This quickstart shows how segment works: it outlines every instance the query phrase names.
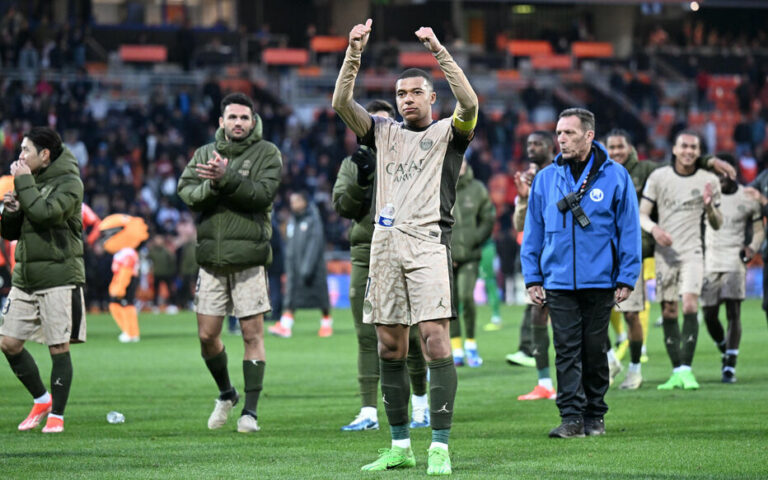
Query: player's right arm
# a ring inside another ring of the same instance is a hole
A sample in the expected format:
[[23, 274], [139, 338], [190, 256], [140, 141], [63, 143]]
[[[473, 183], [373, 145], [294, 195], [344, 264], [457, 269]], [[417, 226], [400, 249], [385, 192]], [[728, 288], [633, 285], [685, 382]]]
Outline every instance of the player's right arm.
[[349, 33], [349, 45], [346, 51], [345, 57], [336, 82], [332, 100], [332, 106], [349, 128], [360, 138], [366, 135], [372, 126], [373, 121], [370, 115], [363, 106], [356, 102], [353, 97], [354, 84], [360, 66], [361, 56], [370, 36], [372, 20], [368, 19], [365, 24], [356, 24]]
[[649, 177], [646, 183], [640, 203], [639, 207], [640, 223], [642, 230], [651, 234], [656, 242], [661, 246], [667, 247], [672, 245], [672, 237], [650, 218], [652, 211], [657, 199], [657, 180], [659, 176], [657, 173], [661, 170], [655, 170]]
[[218, 190], [214, 189], [210, 179], [201, 179], [194, 167], [200, 163], [206, 163], [208, 160], [207, 156], [213, 154], [204, 147], [199, 149], [194, 153], [193, 157], [183, 171], [177, 186], [177, 193], [184, 203], [193, 211], [204, 211], [210, 209], [219, 201], [220, 197]]

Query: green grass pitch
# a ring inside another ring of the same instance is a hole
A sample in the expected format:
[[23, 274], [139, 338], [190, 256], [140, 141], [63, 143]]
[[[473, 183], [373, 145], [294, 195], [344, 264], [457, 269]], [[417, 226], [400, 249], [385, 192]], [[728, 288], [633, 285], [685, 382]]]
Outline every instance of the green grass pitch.
[[[356, 344], [349, 310], [334, 311], [335, 335], [327, 340], [316, 337], [319, 312], [298, 312], [293, 339], [266, 338], [267, 370], [258, 414], [262, 432], [246, 435], [235, 432], [235, 415], [222, 430], [209, 431], [205, 425], [217, 391], [199, 355], [194, 315], [141, 315], [142, 341], [137, 344], [118, 344], [116, 327], [108, 315], [90, 315], [87, 344], [73, 347], [74, 383], [66, 414], [65, 433], [45, 436], [38, 430], [20, 433], [15, 429], [31, 407], [31, 399], [3, 360], [0, 372], [0, 475], [3, 479], [146, 478], [227, 478], [270, 479], [422, 478], [426, 476], [426, 450], [430, 441], [427, 428], [411, 432], [417, 467], [412, 470], [362, 474], [359, 467], [375, 459], [377, 449], [390, 445], [386, 417], [380, 406], [381, 431], [343, 433], [339, 429], [359, 411], [356, 376]], [[559, 422], [554, 401], [517, 402], [516, 397], [535, 386], [535, 369], [507, 366], [503, 357], [517, 348], [522, 307], [504, 307], [504, 329], [491, 333], [478, 329], [478, 344], [485, 363], [480, 369], [461, 368], [451, 443], [454, 477], [480, 479], [643, 479], [768, 478], [768, 327], [757, 300], [743, 304], [744, 330], [737, 373], [739, 382], [733, 385], [720, 384], [720, 356], [702, 325], [694, 366], [702, 390], [658, 392], [656, 386], [667, 379], [671, 370], [662, 342], [661, 328], [651, 328], [648, 344], [650, 362], [642, 366], [646, 384], [637, 392], [620, 391], [615, 385], [608, 393], [607, 435], [600, 438], [557, 440], [547, 438], [547, 432]], [[224, 333], [233, 382], [242, 393], [242, 340]], [[28, 344], [47, 382], [51, 359], [42, 345]], [[125, 424], [109, 425], [104, 417], [111, 410], [121, 411], [127, 418]], [[478, 309], [480, 327], [489, 318], [488, 309]]]

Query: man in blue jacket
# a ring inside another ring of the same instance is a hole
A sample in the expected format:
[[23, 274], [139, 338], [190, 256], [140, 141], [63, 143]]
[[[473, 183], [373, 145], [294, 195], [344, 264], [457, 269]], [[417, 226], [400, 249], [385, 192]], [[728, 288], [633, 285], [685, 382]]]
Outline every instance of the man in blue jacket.
[[628, 297], [641, 270], [641, 241], [637, 199], [632, 181], [625, 168], [611, 160], [603, 146], [595, 140], [595, 122], [593, 113], [579, 108], [569, 108], [560, 113], [556, 129], [561, 152], [552, 164], [537, 173], [531, 188], [521, 253], [522, 270], [530, 298], [535, 302], [549, 307], [555, 349], [558, 390], [556, 400], [563, 422], [549, 433], [549, 437], [568, 438], [605, 434], [603, 417], [608, 408], [603, 398], [609, 386], [609, 372], [605, 348], [609, 344], [607, 331], [612, 307]]

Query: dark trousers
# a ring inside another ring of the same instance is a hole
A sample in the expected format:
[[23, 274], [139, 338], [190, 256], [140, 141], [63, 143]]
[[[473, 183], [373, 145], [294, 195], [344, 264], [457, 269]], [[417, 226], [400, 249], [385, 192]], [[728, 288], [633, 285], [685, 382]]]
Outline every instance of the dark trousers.
[[556, 355], [557, 384], [558, 389], [556, 402], [563, 420], [587, 417], [600, 418], [607, 412], [608, 406], [604, 401], [604, 397], [609, 387], [609, 371], [607, 357], [609, 319], [614, 299], [614, 289], [583, 289], [574, 291], [556, 290], [547, 291], [547, 301], [553, 332], [553, 339]]

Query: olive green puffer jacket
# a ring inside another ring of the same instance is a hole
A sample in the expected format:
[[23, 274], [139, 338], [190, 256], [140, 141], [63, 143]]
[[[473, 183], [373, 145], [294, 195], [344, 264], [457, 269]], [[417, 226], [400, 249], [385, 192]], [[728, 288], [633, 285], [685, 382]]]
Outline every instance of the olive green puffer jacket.
[[67, 285], [79, 285], [85, 283], [85, 272], [83, 259], [82, 220], [83, 183], [80, 178], [77, 161], [69, 149], [65, 146], [62, 154], [47, 167], [33, 174], [21, 175], [15, 178], [14, 183], [20, 205], [18, 212], [5, 212], [0, 221], [0, 230], [4, 239], [18, 241], [15, 253], [16, 264], [12, 275], [12, 285], [28, 292]]
[[[272, 254], [270, 245], [272, 204], [279, 185], [282, 163], [280, 151], [274, 144], [262, 139], [262, 126], [260, 117], [255, 114], [256, 124], [249, 137], [239, 142], [229, 142], [221, 128], [216, 132], [215, 141], [198, 149], [182, 174], [177, 187], [178, 194], [191, 210], [200, 213], [198, 221], [196, 256], [198, 264], [220, 274], [235, 272], [254, 266], [271, 264]], [[225, 175], [214, 188], [210, 180], [198, 178], [195, 167], [198, 163], [205, 163], [214, 157], [214, 150], [229, 160]]]

